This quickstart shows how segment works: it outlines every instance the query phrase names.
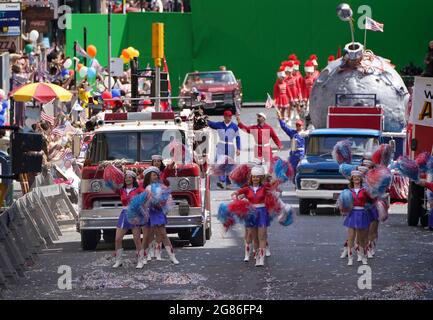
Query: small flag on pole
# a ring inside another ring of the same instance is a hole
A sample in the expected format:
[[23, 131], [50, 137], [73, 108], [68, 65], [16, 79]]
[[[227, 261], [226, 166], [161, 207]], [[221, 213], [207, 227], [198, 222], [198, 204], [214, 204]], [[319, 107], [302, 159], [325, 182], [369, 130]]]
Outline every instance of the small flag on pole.
[[366, 30], [370, 30], [376, 32], [384, 32], [384, 24], [378, 22], [374, 20], [367, 16], [366, 19], [365, 28]]
[[270, 95], [269, 94], [268, 92], [267, 95], [267, 100], [265, 104], [265, 108], [268, 109], [270, 109], [274, 107], [274, 101]]
[[83, 57], [91, 59], [91, 57], [87, 54], [86, 50], [81, 47], [77, 41], [75, 47], [75, 48], [78, 55], [82, 56]]

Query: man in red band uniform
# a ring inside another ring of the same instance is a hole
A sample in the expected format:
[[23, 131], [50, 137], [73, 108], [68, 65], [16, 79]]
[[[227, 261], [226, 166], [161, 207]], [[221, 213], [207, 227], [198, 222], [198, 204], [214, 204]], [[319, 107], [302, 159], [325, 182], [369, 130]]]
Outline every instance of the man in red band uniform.
[[259, 160], [263, 163], [270, 164], [272, 160], [272, 155], [271, 138], [277, 146], [280, 151], [282, 148], [282, 144], [276, 133], [272, 127], [266, 123], [267, 116], [263, 113], [259, 113], [257, 116], [257, 125], [247, 126], [241, 122], [240, 116], [237, 116], [238, 127], [242, 130], [249, 134], [253, 135], [256, 143], [255, 152], [255, 158]]
[[316, 80], [320, 75], [320, 71], [318, 71], [318, 60], [317, 55], [313, 54], [314, 55], [311, 55], [309, 60], [313, 63], [315, 69], [314, 74]]

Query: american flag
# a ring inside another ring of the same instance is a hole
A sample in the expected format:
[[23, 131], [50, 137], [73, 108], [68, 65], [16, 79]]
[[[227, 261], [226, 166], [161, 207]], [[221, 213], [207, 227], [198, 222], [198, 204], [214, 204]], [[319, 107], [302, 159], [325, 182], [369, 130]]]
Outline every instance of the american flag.
[[61, 158], [64, 160], [71, 160], [75, 157], [74, 156], [71, 149], [70, 148], [66, 148], [61, 151]]
[[66, 126], [64, 125], [60, 125], [53, 129], [51, 133], [54, 135], [62, 136], [64, 135], [66, 130]]
[[366, 30], [370, 30], [376, 32], [384, 32], [384, 24], [378, 22], [374, 20], [367, 16], [366, 19], [365, 28]]
[[270, 108], [274, 107], [274, 102], [272, 98], [269, 94], [268, 92], [267, 94], [267, 100], [265, 104], [265, 108], [268, 109], [272, 109]]
[[45, 121], [51, 124], [51, 126], [54, 126], [55, 120], [55, 118], [54, 117], [49, 115], [44, 111], [42, 109], [41, 114], [41, 120]]
[[91, 57], [87, 54], [86, 50], [81, 47], [78, 42], [76, 42], [75, 47], [77, 54], [83, 57], [91, 59]]

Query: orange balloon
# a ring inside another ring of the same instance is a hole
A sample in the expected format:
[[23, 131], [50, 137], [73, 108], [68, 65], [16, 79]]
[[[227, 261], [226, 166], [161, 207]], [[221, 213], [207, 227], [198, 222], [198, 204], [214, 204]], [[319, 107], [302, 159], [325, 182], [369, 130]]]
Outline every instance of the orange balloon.
[[129, 59], [131, 58], [129, 53], [128, 49], [124, 49], [123, 51], [122, 49], [122, 55], [125, 59]]
[[89, 45], [87, 48], [87, 52], [90, 57], [93, 58], [97, 55], [97, 48], [93, 45]]
[[77, 65], [77, 70], [80, 71], [80, 70], [84, 65], [80, 63]]

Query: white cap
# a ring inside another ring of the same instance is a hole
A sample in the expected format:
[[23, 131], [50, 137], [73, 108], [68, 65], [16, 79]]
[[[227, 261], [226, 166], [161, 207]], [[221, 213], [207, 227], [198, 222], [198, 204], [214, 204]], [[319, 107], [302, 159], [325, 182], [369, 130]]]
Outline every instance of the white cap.
[[295, 63], [293, 68], [295, 71], [299, 71], [300, 67], [300, 65], [296, 64]]
[[148, 167], [144, 172], [144, 175], [146, 175], [152, 172], [157, 173], [155, 174], [160, 175], [160, 171], [157, 167], [151, 166], [152, 167]]
[[263, 117], [266, 121], [267, 117], [262, 111], [261, 113], [257, 113], [257, 117]]
[[310, 73], [314, 73], [314, 67], [305, 67], [305, 72]]
[[152, 155], [151, 160], [161, 160], [162, 162], [163, 159], [161, 155]]
[[133, 178], [137, 178], [137, 175], [134, 171], [128, 170], [125, 172], [125, 176], [131, 176]]
[[355, 170], [351, 172], [351, 177], [358, 176], [362, 177], [363, 175], [363, 173], [362, 172], [358, 170]]
[[292, 67], [287, 67], [289, 66], [285, 67], [285, 71], [288, 72], [293, 72], [294, 68]]
[[313, 59], [312, 62], [315, 66], [318, 66], [318, 64], [317, 60]]
[[362, 164], [368, 167], [374, 166], [374, 165], [373, 161], [370, 160], [366, 160], [366, 159], [362, 161]]
[[357, 170], [364, 174], [369, 171], [369, 168], [365, 166], [359, 166], [358, 165]]
[[252, 176], [265, 176], [265, 171], [263, 167], [261, 166], [256, 166], [252, 168], [251, 173]]
[[285, 72], [278, 72], [277, 74], [278, 78], [285, 78], [286, 76]]

